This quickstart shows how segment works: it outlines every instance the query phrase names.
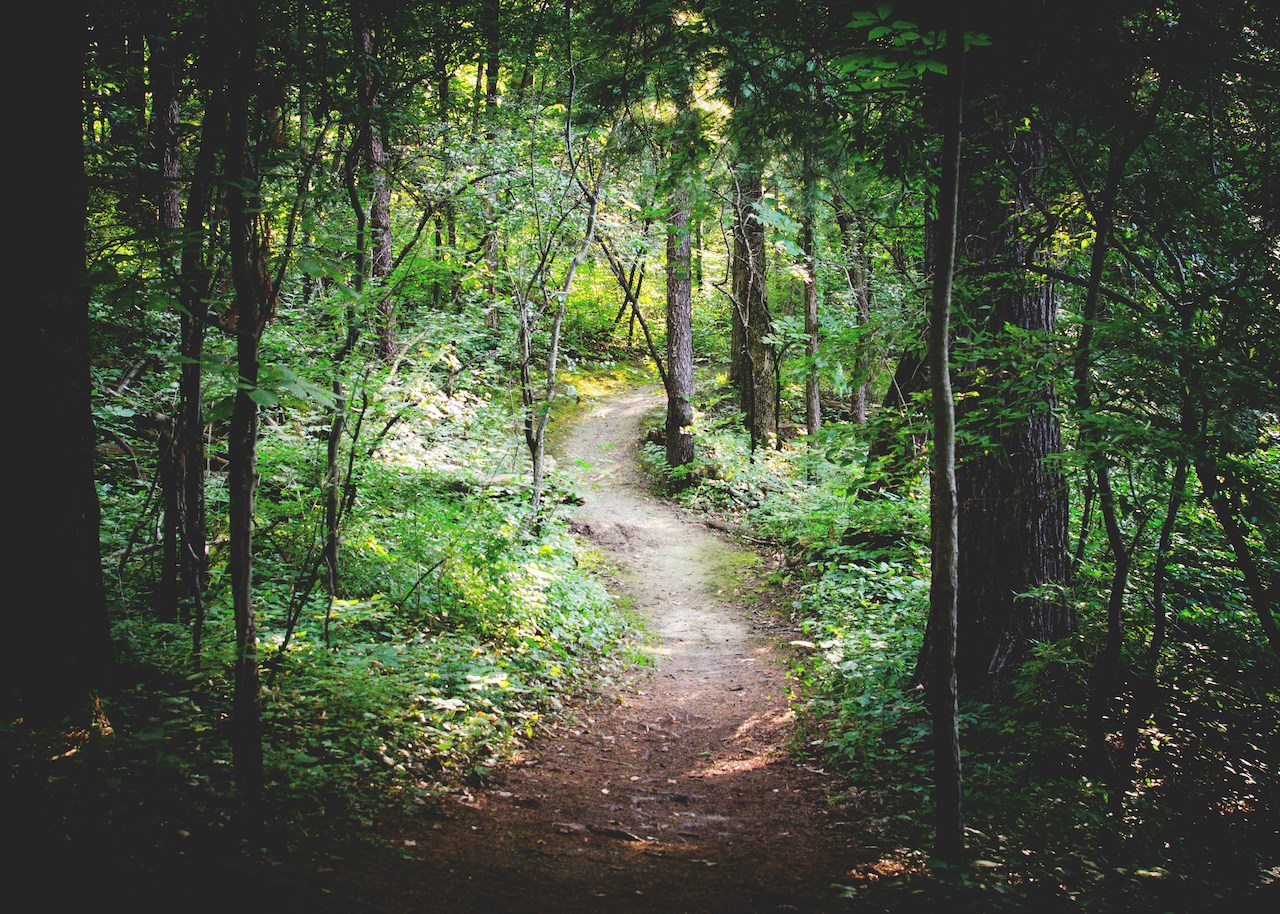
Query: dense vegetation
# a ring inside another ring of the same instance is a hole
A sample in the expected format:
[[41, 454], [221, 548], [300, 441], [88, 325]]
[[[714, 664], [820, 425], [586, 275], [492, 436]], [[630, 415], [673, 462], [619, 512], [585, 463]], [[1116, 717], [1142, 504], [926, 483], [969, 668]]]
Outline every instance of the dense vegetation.
[[[637, 622], [604, 590], [593, 555], [567, 528], [576, 495], [553, 458], [556, 429], [611, 383], [662, 382], [670, 407], [649, 433], [648, 464], [671, 497], [730, 520], [787, 559], [779, 578], [808, 646], [795, 671], [802, 752], [832, 764], [902, 846], [927, 849], [932, 761], [926, 684], [940, 657], [930, 613], [930, 421], [925, 312], [938, 261], [939, 94], [959, 72], [942, 61], [956, 29], [927, 4], [413, 2], [169, 4], [96, 0], [70, 33], [82, 79], [74, 106], [84, 243], [52, 273], [36, 343], [56, 361], [47, 407], [62, 426], [36, 479], [56, 495], [38, 547], [66, 551], [68, 594], [23, 621], [3, 697], [10, 786], [23, 789], [46, 835], [90, 819], [102, 831], [270, 821], [288, 837], [418, 803], [497, 764], [573, 694], [636, 658]], [[1115, 2], [1099, 15], [1048, 3], [970, 11], [952, 332], [959, 520], [958, 673], [970, 862], [945, 876], [973, 903], [1196, 911], [1276, 879], [1280, 676], [1280, 209], [1273, 152], [1280, 104], [1280, 26], [1264, 2]], [[921, 872], [849, 893], [916, 891]]]

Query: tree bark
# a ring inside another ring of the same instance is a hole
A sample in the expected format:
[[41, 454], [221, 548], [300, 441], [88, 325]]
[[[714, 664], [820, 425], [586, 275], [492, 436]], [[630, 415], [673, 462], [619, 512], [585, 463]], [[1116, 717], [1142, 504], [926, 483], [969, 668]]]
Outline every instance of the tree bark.
[[205, 428], [202, 397], [203, 357], [211, 277], [207, 251], [211, 245], [205, 225], [212, 204], [218, 154], [226, 143], [227, 105], [221, 45], [214, 44], [200, 64], [214, 88], [206, 105], [199, 148], [190, 181], [182, 242], [179, 299], [181, 369], [179, 380], [179, 412], [175, 458], [175, 474], [180, 495], [182, 534], [182, 571], [179, 594], [180, 617], [191, 617], [193, 653], [198, 656], [202, 649], [204, 617], [203, 591], [207, 581], [207, 523], [205, 489]]
[[669, 467], [676, 468], [689, 464], [694, 459], [694, 441], [692, 433], [694, 384], [692, 354], [692, 322], [691, 241], [688, 229], [689, 214], [688, 191], [681, 186], [673, 195], [667, 238], [667, 280], [666, 303], [667, 333], [667, 410], [665, 428], [666, 461]]
[[[156, 180], [152, 192], [156, 210], [160, 254], [164, 276], [171, 277], [176, 259], [171, 246], [180, 243], [181, 213], [181, 189], [179, 181], [179, 107], [177, 62], [171, 46], [175, 39], [169, 32], [165, 18], [159, 15], [156, 22], [149, 22], [147, 43], [150, 53], [148, 64], [152, 104], [151, 123], [151, 151], [156, 169]], [[177, 421], [168, 416], [160, 438], [159, 461], [163, 509], [161, 578], [156, 601], [157, 619], [176, 622], [179, 616], [179, 580], [182, 566], [181, 553], [182, 510], [181, 479], [177, 471]]]
[[[541, 524], [541, 503], [544, 479], [545, 435], [550, 416], [550, 405], [554, 395], [560, 339], [569, 296], [578, 270], [585, 261], [594, 242], [601, 193], [605, 177], [605, 168], [602, 162], [594, 188], [582, 187], [588, 198], [588, 214], [582, 244], [571, 260], [559, 291], [556, 311], [551, 327], [543, 411], [536, 416], [532, 397], [526, 396], [525, 432], [527, 445], [531, 455], [533, 483], [532, 508], [536, 526]], [[529, 335], [527, 326], [521, 336], [523, 363], [527, 370], [529, 358]], [[570, 142], [570, 131], [566, 129], [566, 143]]]
[[949, 327], [956, 244], [961, 139], [963, 131], [963, 31], [953, 23], [947, 28], [947, 53], [948, 73], [943, 82], [945, 88], [943, 143], [936, 223], [938, 257], [929, 309], [929, 359], [932, 384], [933, 449], [931, 472], [931, 575], [929, 623], [936, 635], [928, 686], [934, 754], [935, 794], [935, 854], [946, 861], [958, 861], [964, 852], [963, 775], [959, 736], [957, 693], [958, 533], [955, 452], [955, 412], [950, 376]]
[[151, 128], [152, 152], [155, 158], [157, 181], [154, 189], [157, 211], [157, 220], [166, 244], [172, 240], [172, 235], [181, 225], [181, 195], [178, 134], [180, 114], [178, 61], [172, 46], [176, 38], [171, 34], [157, 32], [148, 37], [150, 56], [148, 67], [150, 76], [152, 103]]
[[764, 226], [755, 213], [755, 207], [763, 197], [763, 184], [758, 167], [748, 166], [740, 170], [734, 200], [733, 252], [730, 270], [730, 296], [733, 315], [733, 341], [736, 385], [752, 447], [777, 445], [776, 382], [773, 349], [765, 341], [773, 330], [767, 300]]
[[[1052, 462], [1062, 449], [1055, 391], [1047, 380], [1038, 391], [1027, 393], [1026, 378], [1034, 376], [1035, 364], [1008, 364], [1007, 357], [981, 355], [967, 380], [957, 420], [964, 432], [988, 443], [964, 447], [957, 464], [959, 503], [959, 573], [957, 665], [961, 694], [1000, 700], [1008, 696], [1013, 677], [1031, 643], [1056, 640], [1076, 630], [1075, 614], [1059, 590], [1068, 575], [1067, 486]], [[989, 281], [974, 280], [960, 287], [967, 320], [979, 343], [988, 341], [1006, 352], [1049, 337], [1054, 331], [1056, 303], [1051, 284], [1026, 278], [1020, 266], [1040, 256], [1030, 247], [1028, 219], [1032, 209], [1030, 191], [1045, 153], [1045, 139], [1035, 126], [1010, 138], [1000, 128], [988, 129], [967, 172], [973, 176], [962, 189], [961, 263], [988, 273]], [[1009, 183], [978, 176], [995, 174], [1006, 156], [1014, 171]], [[1018, 347], [1011, 345], [1008, 327], [1021, 331]]]
[[[501, 0], [483, 0], [485, 55], [484, 73], [485, 77], [485, 107], [491, 122], [499, 102], [499, 84], [501, 45]], [[492, 140], [494, 135], [491, 129], [486, 138]]]
[[[20, 299], [29, 302], [30, 337], [20, 337], [40, 359], [40, 394], [20, 397], [16, 426], [40, 444], [38, 450], [22, 460], [22, 485], [40, 496], [40, 510], [24, 512], [13, 565], [32, 579], [33, 605], [16, 605], [10, 616], [9, 648], [0, 676], [0, 711], [6, 724], [20, 717], [30, 724], [56, 723], [66, 715], [87, 708], [96, 689], [106, 684], [111, 658], [109, 620], [101, 565], [100, 510], [94, 479], [96, 434], [91, 408], [89, 294], [86, 273], [85, 225], [87, 192], [83, 158], [85, 33], [83, 20], [51, 10], [37, 29], [47, 70], [42, 87], [19, 116], [26, 122], [43, 123], [42, 175], [59, 192], [43, 195], [24, 211], [23, 251], [43, 267]], [[52, 549], [57, 549], [56, 579], [43, 580]]]
[[806, 145], [803, 155], [803, 167], [801, 247], [804, 253], [804, 304], [806, 344], [805, 397], [806, 430], [809, 436], [815, 435], [821, 428], [820, 375], [818, 361], [819, 343], [817, 269], [815, 218], [816, 178], [813, 171], [812, 154]]
[[257, 214], [261, 203], [256, 160], [248, 158], [250, 116], [256, 67], [256, 44], [260, 26], [256, 0], [241, 0], [236, 9], [240, 21], [234, 24], [234, 50], [228, 82], [229, 126], [227, 133], [227, 205], [232, 273], [236, 299], [236, 344], [238, 387], [235, 397], [228, 442], [229, 531], [230, 535], [229, 561], [236, 636], [232, 732], [233, 773], [242, 796], [252, 803], [260, 797], [263, 785], [263, 755], [261, 721], [261, 703], [256, 612], [253, 597], [253, 521], [256, 480], [258, 407], [254, 398], [258, 385], [260, 336], [271, 309], [272, 290], [266, 267], [267, 249]]
[[385, 146], [382, 133], [383, 126], [379, 117], [381, 89], [372, 26], [365, 14], [365, 0], [354, 0], [351, 6], [352, 29], [356, 55], [357, 98], [360, 112], [359, 147], [370, 182], [368, 229], [372, 246], [368, 269], [371, 287], [378, 289], [378, 322], [377, 355], [384, 363], [394, 360], [398, 352], [398, 332], [394, 298], [382, 285], [391, 270], [393, 253], [390, 219], [390, 186], [387, 175]]

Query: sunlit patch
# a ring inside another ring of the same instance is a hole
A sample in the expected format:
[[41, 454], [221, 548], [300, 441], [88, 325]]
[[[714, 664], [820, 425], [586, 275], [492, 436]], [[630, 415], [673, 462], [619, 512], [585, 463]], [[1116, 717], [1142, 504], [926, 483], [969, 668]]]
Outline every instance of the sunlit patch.
[[860, 864], [849, 870], [845, 876], [850, 882], [843, 886], [843, 894], [847, 897], [855, 897], [859, 889], [886, 881], [924, 874], [927, 870], [925, 858], [922, 854], [897, 848], [875, 860]]
[[[707, 765], [691, 771], [690, 776], [711, 778], [744, 773], [761, 769], [780, 758], [784, 753], [777, 741], [768, 739], [767, 734], [771, 731], [789, 724], [793, 716], [789, 709], [779, 713], [770, 715], [754, 715], [740, 724], [726, 742], [730, 744], [739, 744], [737, 754], [728, 758], [710, 759]], [[758, 739], [762, 731], [767, 737], [753, 745], [748, 742], [754, 738]]]
[[729, 775], [735, 775], [761, 769], [768, 765], [773, 758], [773, 754], [768, 752], [759, 752], [743, 758], [725, 759], [702, 768], [691, 771], [691, 775], [697, 777], [708, 777], [712, 778]]

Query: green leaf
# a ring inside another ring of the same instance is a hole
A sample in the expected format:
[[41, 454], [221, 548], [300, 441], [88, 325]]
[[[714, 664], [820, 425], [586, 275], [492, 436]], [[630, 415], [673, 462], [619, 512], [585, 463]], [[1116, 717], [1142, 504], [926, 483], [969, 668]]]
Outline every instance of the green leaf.
[[257, 387], [248, 390], [247, 394], [251, 400], [260, 406], [269, 406], [277, 404], [279, 401], [278, 395], [273, 391], [268, 390], [261, 387]]
[[234, 409], [234, 395], [226, 395], [215, 400], [209, 407], [206, 412], [206, 420], [212, 423], [222, 422], [230, 418]]
[[316, 258], [309, 256], [303, 256], [298, 259], [298, 269], [304, 274], [313, 278], [327, 275], [327, 272], [322, 264]]

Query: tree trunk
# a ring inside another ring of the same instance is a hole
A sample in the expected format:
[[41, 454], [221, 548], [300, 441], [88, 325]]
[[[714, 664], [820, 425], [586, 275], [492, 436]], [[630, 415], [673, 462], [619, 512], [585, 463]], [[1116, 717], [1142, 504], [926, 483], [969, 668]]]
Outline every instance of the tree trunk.
[[390, 187], [386, 171], [386, 159], [381, 120], [379, 116], [381, 87], [377, 74], [379, 69], [374, 47], [372, 26], [365, 17], [363, 0], [354, 0], [351, 6], [353, 38], [356, 54], [357, 97], [360, 111], [359, 147], [371, 185], [369, 208], [368, 227], [372, 248], [368, 269], [371, 286], [379, 290], [377, 356], [386, 363], [394, 360], [398, 351], [398, 330], [394, 299], [386, 289], [379, 288], [390, 273], [393, 258], [390, 219]]
[[148, 38], [151, 54], [149, 64], [152, 100], [151, 132], [153, 152], [157, 169], [157, 181], [155, 192], [158, 224], [167, 246], [176, 230], [181, 227], [181, 196], [178, 135], [180, 112], [178, 88], [178, 64], [171, 45], [174, 40], [173, 36], [156, 34]]
[[[956, 465], [959, 506], [959, 568], [957, 668], [961, 693], [1000, 700], [1008, 695], [1014, 675], [1031, 643], [1052, 641], [1075, 631], [1075, 615], [1057, 588], [1067, 580], [1067, 484], [1052, 462], [1061, 451], [1061, 433], [1056, 414], [1057, 395], [1047, 380], [1035, 394], [1026, 392], [1027, 378], [1034, 376], [1034, 364], [1007, 364], [1007, 356], [979, 355], [966, 381], [957, 423], [971, 436], [987, 439], [987, 445], [965, 447]], [[961, 263], [990, 279], [977, 278], [959, 288], [971, 332], [979, 343], [988, 342], [1005, 352], [1052, 336], [1057, 308], [1051, 285], [1026, 278], [1019, 266], [1040, 256], [1029, 247], [1030, 189], [1045, 152], [1044, 136], [1034, 127], [1011, 138], [989, 128], [966, 170], [970, 177], [962, 192]], [[991, 178], [1006, 157], [1016, 172], [1007, 182]], [[1006, 326], [1020, 331], [1020, 342], [1014, 347]], [[1013, 275], [998, 264], [1015, 264]]]
[[[730, 325], [728, 340], [728, 379], [737, 393], [737, 403], [746, 417], [746, 430], [751, 431], [751, 381], [750, 358], [746, 344], [746, 324], [748, 320], [748, 292], [751, 280], [751, 257], [748, 245], [748, 221], [751, 217], [751, 189], [759, 186], [759, 178], [752, 168], [735, 175], [733, 182], [733, 231], [732, 248], [728, 262], [728, 289], [728, 318]], [[755, 448], [755, 434], [751, 438], [751, 447]]]
[[[551, 327], [543, 410], [537, 416], [532, 398], [526, 395], [525, 438], [531, 454], [533, 483], [532, 507], [535, 524], [540, 524], [541, 501], [544, 477], [545, 433], [550, 417], [550, 408], [555, 386], [560, 339], [569, 295], [578, 270], [586, 259], [594, 242], [601, 190], [605, 179], [605, 170], [602, 163], [595, 187], [586, 191], [588, 199], [588, 212], [582, 245], [571, 260], [558, 295], [557, 309]], [[530, 328], [525, 327], [521, 335], [522, 355], [526, 381], [530, 354]]]
[[806, 430], [809, 437], [817, 434], [821, 427], [820, 374], [818, 361], [819, 343], [817, 269], [815, 226], [815, 212], [816, 178], [813, 172], [812, 153], [806, 146], [803, 155], [803, 167], [801, 247], [804, 253], [804, 304], [806, 344], [805, 397]]
[[212, 203], [217, 155], [226, 142], [227, 99], [225, 89], [221, 87], [223, 58], [215, 45], [200, 64], [215, 87], [204, 113], [200, 146], [191, 177], [182, 242], [179, 302], [181, 368], [179, 382], [179, 412], [175, 458], [175, 474], [180, 495], [180, 510], [182, 529], [182, 571], [179, 595], [180, 615], [192, 619], [193, 654], [201, 653], [204, 618], [203, 594], [207, 576], [207, 524], [205, 490], [205, 434], [202, 397], [203, 357], [211, 270], [208, 265], [206, 223]]
[[[480, 77], [484, 77], [484, 107], [487, 125], [484, 136], [490, 143], [497, 137], [494, 125], [499, 101], [498, 81], [500, 70], [500, 44], [501, 0], [483, 0], [484, 34], [485, 42], [482, 65], [478, 70], [476, 88], [478, 94], [481, 84]], [[482, 205], [485, 228], [481, 241], [482, 258], [487, 268], [487, 302], [485, 312], [485, 325], [493, 329], [499, 328], [501, 321], [501, 310], [498, 298], [498, 285], [500, 242], [498, 228], [499, 217], [492, 198], [486, 194]], [[477, 124], [480, 110], [477, 105]]]
[[667, 238], [667, 280], [666, 303], [667, 333], [667, 411], [665, 429], [666, 459], [669, 466], [675, 469], [686, 465], [694, 459], [694, 441], [692, 433], [694, 388], [692, 351], [691, 239], [688, 231], [689, 209], [687, 188], [680, 188], [673, 195]]
[[762, 200], [763, 186], [760, 170], [752, 166], [741, 169], [734, 201], [733, 255], [731, 265], [731, 306], [733, 310], [734, 360], [737, 365], [736, 384], [752, 446], [777, 444], [777, 425], [775, 367], [772, 347], [765, 341], [773, 330], [767, 300], [764, 226], [755, 213], [755, 206]]
[[963, 777], [959, 740], [956, 655], [959, 562], [955, 457], [955, 414], [950, 375], [949, 326], [956, 245], [960, 150], [963, 127], [963, 31], [951, 23], [947, 30], [948, 75], [945, 79], [942, 163], [935, 227], [938, 255], [929, 312], [929, 346], [934, 446], [931, 471], [931, 575], [929, 623], [936, 635], [928, 687], [934, 750], [935, 794], [935, 852], [940, 858], [954, 862], [964, 854]]
[[[545, 437], [555, 391], [561, 334], [569, 297], [577, 272], [586, 260], [594, 243], [601, 195], [607, 173], [605, 161], [601, 161], [593, 186], [588, 186], [578, 173], [582, 163], [575, 157], [572, 119], [575, 85], [573, 74], [573, 49], [571, 39], [568, 44], [570, 67], [569, 101], [563, 133], [567, 156], [572, 168], [571, 179], [583, 194], [589, 206], [582, 243], [570, 261], [556, 298], [556, 309], [549, 335], [545, 384], [540, 405], [532, 380], [532, 339], [534, 315], [528, 301], [532, 283], [520, 303], [518, 341], [520, 349], [520, 371], [524, 434], [531, 458], [532, 491], [531, 508], [534, 530], [540, 530], [542, 525], [542, 495], [544, 479]], [[545, 270], [550, 248], [545, 248], [540, 270]], [[546, 291], [545, 275], [534, 278]]]
[[[31, 724], [52, 722], [89, 705], [93, 691], [106, 683], [112, 651], [101, 563], [100, 510], [94, 479], [96, 433], [91, 413], [90, 332], [85, 240], [86, 184], [83, 161], [85, 31], [82, 19], [51, 12], [37, 29], [47, 70], [42, 89], [19, 115], [25, 121], [45, 124], [41, 157], [44, 179], [56, 190], [24, 213], [23, 250], [43, 267], [27, 293], [32, 335], [21, 337], [31, 353], [40, 353], [42, 395], [21, 396], [15, 425], [40, 443], [38, 451], [18, 458], [23, 468], [22, 485], [40, 497], [40, 510], [24, 512], [12, 566], [27, 573], [40, 600], [34, 605], [17, 605], [9, 615], [8, 650], [0, 675], [0, 708], [6, 723], [21, 717]], [[56, 549], [57, 563], [53, 578], [46, 579], [51, 549]]]
[[[484, 0], [485, 80], [485, 107], [491, 122], [499, 102], [499, 84], [501, 36], [500, 26], [501, 20], [501, 0]], [[491, 129], [487, 138], [492, 139], [494, 135]]]
[[172, 417], [164, 416], [159, 434], [157, 450], [157, 467], [162, 515], [161, 532], [161, 568], [154, 604], [157, 621], [170, 623], [178, 620], [178, 580], [181, 566], [180, 535], [181, 498], [176, 473], [176, 443], [174, 431], [175, 422]]
[[[152, 190], [156, 208], [163, 271], [167, 278], [172, 275], [175, 261], [171, 246], [179, 243], [179, 231], [181, 227], [181, 198], [178, 138], [179, 115], [178, 80], [176, 61], [170, 47], [173, 37], [157, 28], [147, 37], [151, 55], [148, 64], [152, 97], [151, 145], [156, 167], [156, 184]], [[167, 416], [160, 440], [159, 467], [163, 509], [161, 578], [156, 602], [157, 618], [170, 623], [179, 617], [179, 580], [182, 566], [181, 553], [182, 510], [181, 479], [177, 471], [177, 450], [176, 421]]]
[[229, 76], [229, 128], [227, 132], [227, 204], [232, 272], [236, 301], [236, 343], [238, 386], [234, 403], [228, 442], [229, 531], [230, 535], [229, 563], [236, 636], [232, 731], [233, 773], [242, 796], [251, 802], [258, 800], [263, 786], [263, 756], [256, 610], [253, 598], [253, 520], [256, 485], [258, 407], [253, 395], [257, 393], [260, 336], [271, 309], [272, 290], [266, 267], [267, 250], [258, 215], [261, 202], [256, 160], [247, 158], [250, 136], [249, 123], [256, 69], [256, 46], [259, 29], [258, 12], [254, 0], [242, 0], [237, 9], [241, 18], [234, 36], [235, 51]]
[[356, 302], [366, 291], [368, 218], [360, 197], [356, 171], [356, 158], [359, 146], [349, 151], [344, 170], [344, 182], [356, 224], [353, 268], [351, 272], [352, 287], [356, 294], [347, 301], [345, 312], [345, 331], [342, 342], [333, 358], [331, 387], [333, 402], [330, 412], [330, 425], [326, 442], [325, 496], [325, 536], [322, 551], [328, 600], [325, 621], [325, 635], [327, 644], [331, 614], [338, 591], [342, 486], [341, 463], [341, 446], [346, 427], [348, 397], [343, 378], [344, 364], [356, 347], [359, 337], [359, 318]]

